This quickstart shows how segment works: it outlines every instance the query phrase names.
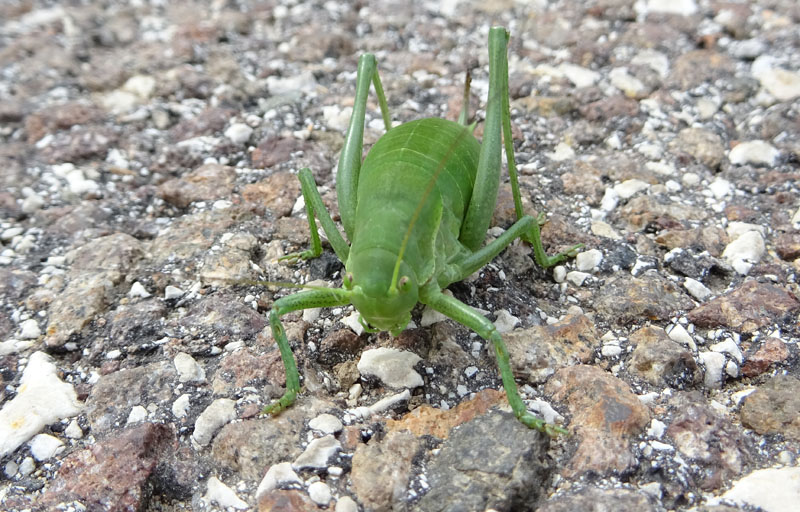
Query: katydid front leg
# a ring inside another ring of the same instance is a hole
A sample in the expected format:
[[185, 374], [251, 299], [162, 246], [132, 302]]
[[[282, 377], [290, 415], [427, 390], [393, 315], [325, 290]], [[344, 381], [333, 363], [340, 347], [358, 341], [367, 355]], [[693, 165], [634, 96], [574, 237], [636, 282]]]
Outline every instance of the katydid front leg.
[[427, 304], [434, 309], [455, 321], [471, 329], [483, 338], [492, 343], [501, 377], [508, 401], [515, 415], [522, 423], [530, 428], [534, 428], [551, 436], [569, 433], [565, 429], [547, 423], [542, 419], [535, 416], [528, 411], [519, 394], [510, 365], [507, 350], [501, 336], [497, 331], [493, 323], [472, 308], [455, 298], [444, 295], [436, 283], [432, 283], [421, 290], [420, 302]]
[[273, 336], [277, 343], [285, 370], [286, 378], [286, 391], [278, 400], [263, 408], [262, 413], [275, 415], [292, 404], [300, 390], [299, 373], [284, 329], [280, 321], [280, 317], [289, 312], [311, 308], [343, 306], [350, 303], [350, 292], [342, 289], [317, 289], [300, 292], [280, 299], [274, 303], [269, 315], [269, 319]]

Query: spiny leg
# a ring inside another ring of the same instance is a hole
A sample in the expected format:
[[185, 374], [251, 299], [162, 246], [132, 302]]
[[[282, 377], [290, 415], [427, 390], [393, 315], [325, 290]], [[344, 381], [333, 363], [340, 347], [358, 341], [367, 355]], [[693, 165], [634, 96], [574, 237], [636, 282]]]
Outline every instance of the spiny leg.
[[[499, 79], [502, 83], [498, 85], [501, 94], [502, 104], [502, 123], [503, 139], [515, 208], [516, 217], [520, 221], [525, 215], [523, 210], [516, 166], [512, 135], [508, 79], [508, 61], [504, 50], [498, 66], [502, 68]], [[576, 255], [584, 244], [577, 244], [566, 250], [553, 256], [548, 256], [544, 250], [541, 239], [539, 227], [546, 221], [545, 215], [541, 212], [537, 217], [537, 222], [531, 224], [529, 231], [521, 235], [522, 239], [531, 244], [534, 250], [535, 261], [543, 268], [548, 268]]]
[[297, 293], [280, 299], [275, 302], [269, 314], [269, 319], [273, 336], [277, 343], [285, 370], [286, 378], [286, 391], [278, 400], [267, 406], [261, 411], [265, 414], [276, 414], [292, 404], [300, 390], [299, 373], [284, 329], [280, 321], [280, 317], [288, 312], [319, 307], [330, 307], [346, 305], [350, 303], [350, 291], [341, 289], [315, 289]]
[[359, 175], [362, 161], [363, 139], [367, 100], [370, 84], [374, 86], [379, 103], [384, 124], [387, 131], [391, 130], [391, 121], [387, 103], [377, 70], [377, 61], [373, 54], [365, 53], [359, 59], [357, 77], [356, 95], [345, 141], [339, 160], [336, 181], [337, 196], [341, 219], [348, 238], [352, 241], [355, 225], [355, 215], [357, 200], [357, 192]]
[[432, 283], [421, 290], [420, 301], [452, 319], [470, 328], [483, 338], [492, 342], [499, 370], [508, 401], [515, 415], [522, 423], [530, 428], [534, 428], [551, 436], [569, 433], [565, 429], [545, 422], [528, 411], [519, 394], [510, 365], [507, 350], [501, 336], [492, 323], [469, 306], [454, 298], [443, 294], [436, 283]]
[[298, 175], [305, 204], [310, 230], [312, 246], [309, 250], [289, 254], [280, 258], [280, 260], [288, 260], [292, 262], [318, 257], [322, 251], [322, 247], [315, 220], [315, 215], [319, 220], [333, 249], [340, 261], [346, 262], [349, 252], [349, 247], [331, 218], [323, 202], [315, 183], [312, 172], [307, 168], [303, 168]]

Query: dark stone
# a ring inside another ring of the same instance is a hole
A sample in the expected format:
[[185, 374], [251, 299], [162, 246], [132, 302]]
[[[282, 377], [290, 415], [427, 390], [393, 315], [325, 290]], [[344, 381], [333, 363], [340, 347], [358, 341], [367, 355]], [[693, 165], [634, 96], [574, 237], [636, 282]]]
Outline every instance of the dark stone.
[[490, 413], [464, 424], [454, 431], [443, 445], [440, 452], [428, 463], [428, 480], [432, 490], [422, 498], [414, 510], [425, 512], [497, 509], [504, 510], [534, 511], [545, 490], [553, 468], [547, 453], [550, 438], [540, 432], [525, 427], [511, 413]]

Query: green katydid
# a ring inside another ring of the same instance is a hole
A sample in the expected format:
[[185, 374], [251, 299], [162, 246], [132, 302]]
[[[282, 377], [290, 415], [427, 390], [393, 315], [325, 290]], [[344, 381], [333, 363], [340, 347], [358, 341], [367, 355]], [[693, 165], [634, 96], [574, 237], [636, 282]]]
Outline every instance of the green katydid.
[[[465, 102], [458, 122], [429, 118], [392, 126], [374, 55], [362, 54], [358, 63], [356, 99], [335, 179], [341, 220], [350, 245], [345, 241], [324, 206], [310, 170], [306, 168], [299, 173], [311, 233], [312, 249], [286, 256], [290, 261], [320, 256], [322, 248], [314, 217], [318, 218], [336, 255], [346, 264], [342, 288], [305, 290], [275, 301], [268, 317], [286, 370], [286, 390], [282, 397], [264, 409], [264, 413], [276, 413], [292, 404], [300, 390], [299, 374], [280, 317], [289, 312], [310, 308], [342, 306], [352, 303], [360, 314], [360, 322], [370, 331], [388, 331], [397, 336], [409, 324], [412, 309], [420, 302], [471, 329], [492, 344], [508, 401], [516, 417], [526, 426], [551, 434], [565, 430], [547, 423], [527, 411], [515, 384], [504, 342], [492, 322], [458, 299], [442, 293], [444, 288], [473, 274], [519, 237], [532, 245], [536, 263], [547, 268], [575, 255], [581, 244], [553, 256], [546, 256], [538, 231], [543, 218], [523, 215], [513, 150], [509, 108], [507, 48], [509, 33], [502, 27], [489, 30], [489, 93], [482, 144], [477, 141], [467, 123], [469, 81], [465, 87]], [[518, 220], [498, 238], [482, 247], [496, 201], [501, 169], [501, 133], [504, 140], [516, 213]], [[362, 148], [366, 106], [370, 85], [374, 86], [387, 132], [374, 145], [362, 163]]]

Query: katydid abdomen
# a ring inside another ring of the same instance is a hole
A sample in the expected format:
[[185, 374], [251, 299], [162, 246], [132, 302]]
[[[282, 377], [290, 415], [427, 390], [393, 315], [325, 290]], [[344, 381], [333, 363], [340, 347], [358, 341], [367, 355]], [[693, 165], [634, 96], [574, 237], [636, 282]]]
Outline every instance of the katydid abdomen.
[[[416, 289], [435, 277], [448, 263], [463, 256], [466, 249], [458, 242], [463, 218], [472, 195], [480, 146], [468, 127], [447, 120], [432, 118], [410, 122], [392, 129], [377, 141], [364, 161], [359, 176], [354, 232], [346, 268], [363, 293], [363, 299], [354, 298], [356, 308], [369, 323], [380, 329], [395, 330], [405, 327], [408, 315], [418, 299]], [[387, 302], [397, 261], [401, 258], [399, 274], [408, 280], [409, 293], [400, 294]]]

